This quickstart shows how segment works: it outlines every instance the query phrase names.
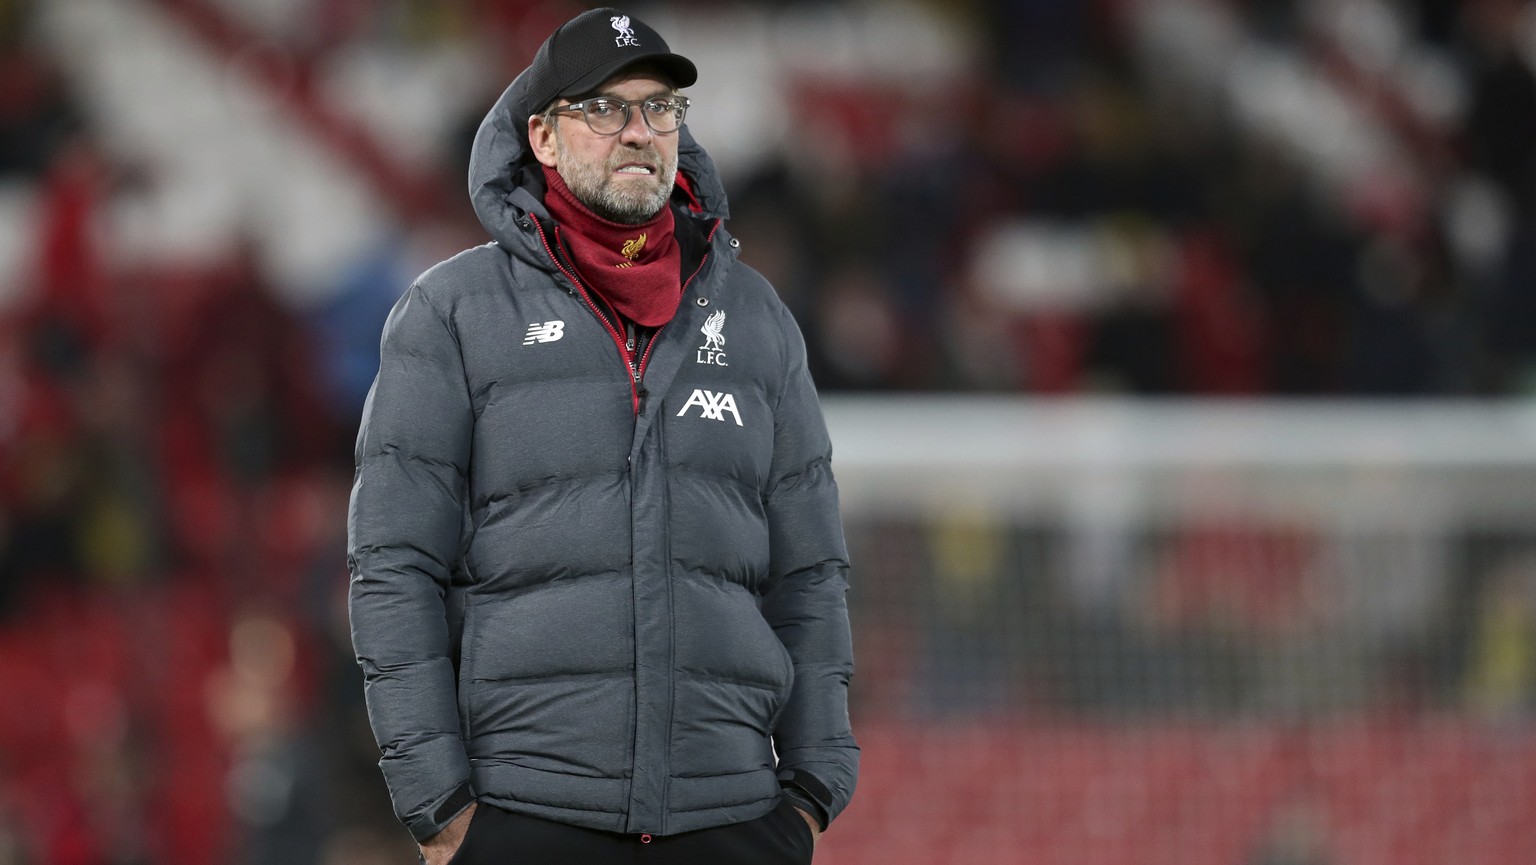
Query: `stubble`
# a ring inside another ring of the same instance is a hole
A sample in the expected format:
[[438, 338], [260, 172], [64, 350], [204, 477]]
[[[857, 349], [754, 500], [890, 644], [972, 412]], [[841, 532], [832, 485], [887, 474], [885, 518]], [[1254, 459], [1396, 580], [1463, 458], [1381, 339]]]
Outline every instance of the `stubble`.
[[[569, 151], [557, 126], [555, 133], [556, 155], [561, 176], [575, 197], [600, 217], [619, 224], [634, 225], [649, 222], [667, 205], [675, 180], [677, 166], [675, 157], [668, 159], [653, 145], [642, 148], [619, 147], [600, 165], [582, 161]], [[646, 184], [619, 180], [613, 175], [618, 166], [635, 161], [645, 162], [657, 170]]]

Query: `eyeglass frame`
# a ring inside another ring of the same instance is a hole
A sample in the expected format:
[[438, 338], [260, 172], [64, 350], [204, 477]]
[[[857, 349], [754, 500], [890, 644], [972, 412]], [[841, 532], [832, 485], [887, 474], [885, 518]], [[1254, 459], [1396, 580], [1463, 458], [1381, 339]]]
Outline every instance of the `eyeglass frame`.
[[[579, 111], [585, 123], [594, 134], [605, 137], [620, 135], [630, 124], [632, 117], [630, 112], [631, 106], [638, 105], [642, 107], [641, 116], [647, 129], [654, 134], [661, 135], [675, 134], [680, 130], [685, 121], [692, 100], [678, 93], [663, 97], [653, 96], [635, 100], [626, 100], [611, 96], [596, 96], [583, 100], [550, 107], [545, 113], [550, 116], [571, 111]], [[588, 103], [603, 101], [617, 104], [623, 112], [623, 121], [617, 129], [611, 132], [600, 132], [593, 125], [587, 110]], [[653, 126], [650, 117], [643, 107], [646, 103], [657, 100], [664, 100], [674, 104], [674, 110], [681, 111], [677, 127], [666, 131], [658, 130]]]

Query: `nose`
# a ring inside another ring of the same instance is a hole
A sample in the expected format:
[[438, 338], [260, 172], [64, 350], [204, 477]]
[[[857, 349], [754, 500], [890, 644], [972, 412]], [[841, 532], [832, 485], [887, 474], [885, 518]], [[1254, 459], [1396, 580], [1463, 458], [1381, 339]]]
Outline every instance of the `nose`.
[[620, 134], [621, 141], [627, 144], [643, 145], [651, 139], [653, 134], [643, 115], [643, 109], [632, 105], [628, 113], [625, 125]]

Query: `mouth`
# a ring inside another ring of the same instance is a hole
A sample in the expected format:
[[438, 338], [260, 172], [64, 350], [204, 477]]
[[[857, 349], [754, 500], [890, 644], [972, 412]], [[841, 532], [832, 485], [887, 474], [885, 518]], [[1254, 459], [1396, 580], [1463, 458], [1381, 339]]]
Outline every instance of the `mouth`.
[[656, 169], [648, 165], [637, 163], [627, 163], [616, 168], [614, 173], [624, 175], [647, 176], [652, 176], [656, 174]]

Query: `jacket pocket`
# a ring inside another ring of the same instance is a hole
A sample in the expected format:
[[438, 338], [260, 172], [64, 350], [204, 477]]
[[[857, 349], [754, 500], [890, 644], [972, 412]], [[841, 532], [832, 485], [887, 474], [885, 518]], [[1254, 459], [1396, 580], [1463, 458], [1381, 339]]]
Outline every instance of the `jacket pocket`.
[[480, 802], [477, 806], [459, 846], [448, 862], [448, 865], [474, 865], [478, 840], [485, 823], [490, 818], [489, 813], [493, 809]]
[[782, 683], [776, 695], [776, 702], [769, 723], [770, 730], [777, 728], [777, 724], [788, 705], [790, 697], [793, 692], [795, 677], [793, 659], [788, 650], [775, 634], [775, 642], [778, 648], [783, 670]]
[[787, 830], [796, 841], [797, 846], [803, 858], [795, 860], [800, 863], [811, 863], [814, 855], [816, 838], [809, 824], [796, 806], [785, 798], [775, 807], [774, 815], [790, 821]]
[[462, 737], [467, 743], [473, 735], [472, 722], [474, 709], [470, 684], [473, 682], [475, 653], [466, 649], [474, 644], [474, 632], [478, 618], [473, 603], [465, 603], [459, 647], [459, 665], [457, 681], [457, 699]]

